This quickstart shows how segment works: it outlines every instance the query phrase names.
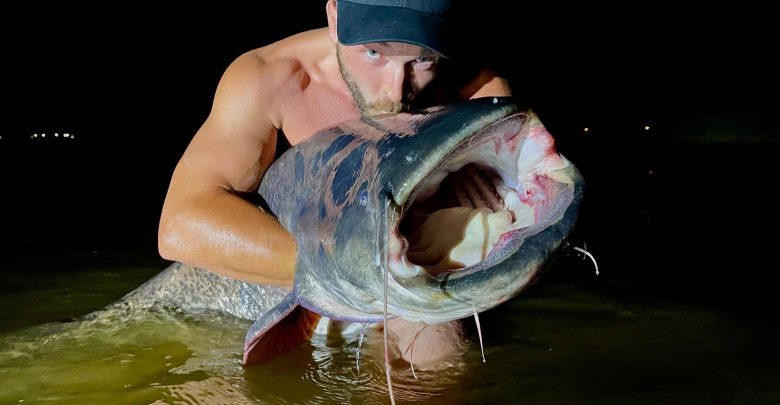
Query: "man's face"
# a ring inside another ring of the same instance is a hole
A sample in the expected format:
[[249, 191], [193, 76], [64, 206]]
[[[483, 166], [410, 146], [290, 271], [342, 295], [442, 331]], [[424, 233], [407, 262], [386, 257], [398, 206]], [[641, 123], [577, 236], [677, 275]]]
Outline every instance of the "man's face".
[[350, 90], [362, 116], [372, 116], [388, 112], [393, 113], [410, 109], [409, 105], [417, 94], [429, 84], [435, 76], [438, 58], [433, 52], [421, 47], [405, 43], [383, 42], [349, 46], [337, 44], [337, 55], [342, 76]]

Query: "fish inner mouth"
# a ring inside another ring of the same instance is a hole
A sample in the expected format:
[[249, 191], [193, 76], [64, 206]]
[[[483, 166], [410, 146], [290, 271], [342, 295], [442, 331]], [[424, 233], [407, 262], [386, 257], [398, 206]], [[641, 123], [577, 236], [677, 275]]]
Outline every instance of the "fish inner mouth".
[[508, 193], [500, 177], [493, 168], [476, 163], [467, 163], [458, 170], [450, 173], [439, 184], [424, 190], [407, 210], [399, 225], [399, 232], [408, 242], [407, 259], [410, 264], [420, 266], [430, 273], [452, 272], [478, 263], [488, 255], [502, 234], [511, 229], [516, 217], [513, 210], [505, 205], [500, 189]]
[[[533, 226], [537, 220], [536, 204], [528, 196], [534, 193], [544, 200], [546, 196], [545, 187], [529, 190], [526, 177], [529, 169], [527, 158], [520, 159], [518, 152], [527, 141], [528, 131], [524, 126], [525, 117], [516, 116], [495, 124], [458, 148], [417, 186], [399, 212], [400, 216], [390, 240], [390, 270], [397, 276], [404, 278], [427, 274], [437, 278], [478, 264], [507, 244], [517, 229]], [[543, 158], [546, 151], [538, 155]]]
[[452, 272], [479, 263], [488, 255], [504, 233], [515, 228], [514, 224], [516, 219], [514, 210], [505, 204], [502, 195], [507, 196], [511, 191], [506, 187], [497, 172], [490, 167], [475, 163], [467, 163], [458, 170], [450, 173], [437, 185], [423, 191], [408, 209], [400, 222], [398, 230], [400, 234], [409, 243], [406, 255], [409, 265], [419, 266], [434, 275], [444, 272]]

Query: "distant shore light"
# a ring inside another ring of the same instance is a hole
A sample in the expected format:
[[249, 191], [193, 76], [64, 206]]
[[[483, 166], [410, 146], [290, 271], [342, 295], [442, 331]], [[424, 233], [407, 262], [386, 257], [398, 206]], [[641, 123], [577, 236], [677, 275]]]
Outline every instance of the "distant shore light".
[[589, 128], [587, 127], [586, 127], [582, 130], [585, 132], [589, 132]]
[[63, 137], [68, 138], [70, 137], [70, 134], [69, 133], [65, 133], [64, 132]]
[[650, 130], [650, 126], [649, 125], [645, 125], [644, 128], [645, 131], [649, 131]]

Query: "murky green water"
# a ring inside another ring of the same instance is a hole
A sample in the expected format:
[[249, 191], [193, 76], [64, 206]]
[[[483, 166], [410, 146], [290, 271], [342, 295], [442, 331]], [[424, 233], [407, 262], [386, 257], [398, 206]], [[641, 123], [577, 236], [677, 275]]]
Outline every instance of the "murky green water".
[[[651, 271], [610, 263], [603, 265], [601, 277], [575, 260], [562, 260], [553, 271], [517, 299], [481, 315], [486, 361], [482, 364], [478, 341], [473, 338], [466, 352], [442, 372], [419, 372], [416, 381], [406, 363], [394, 363], [394, 387], [398, 402], [471, 403], [780, 403], [780, 351], [778, 347], [778, 305], [729, 295], [728, 288], [700, 298], [678, 293], [682, 288], [664, 288]], [[243, 337], [250, 322], [216, 314], [196, 315], [160, 311], [140, 314], [105, 313], [92, 319], [79, 318], [112, 302], [163, 268], [166, 264], [147, 253], [104, 252], [56, 253], [46, 258], [21, 257], [4, 262], [0, 305], [0, 403], [184, 403], [195, 404], [256, 403], [388, 403], [378, 334], [370, 331], [361, 350], [359, 370], [356, 365], [357, 340], [319, 337], [293, 353], [259, 367], [244, 369], [241, 365]]]

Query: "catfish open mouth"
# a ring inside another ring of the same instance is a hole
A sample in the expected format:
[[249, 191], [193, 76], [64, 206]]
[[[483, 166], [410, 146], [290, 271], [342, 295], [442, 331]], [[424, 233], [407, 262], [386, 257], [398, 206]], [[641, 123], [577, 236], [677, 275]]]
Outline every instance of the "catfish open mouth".
[[487, 127], [453, 151], [415, 187], [404, 204], [390, 240], [389, 262], [391, 272], [400, 277], [410, 277], [426, 274], [437, 277], [473, 266], [481, 262], [511, 237], [502, 237], [520, 229], [534, 226], [544, 216], [544, 211], [553, 195], [556, 181], [546, 176], [550, 156], [555, 156], [553, 167], [561, 163], [554, 149], [554, 142], [543, 126], [533, 128], [527, 114], [516, 114]]
[[[491, 168], [474, 162], [467, 164], [458, 170], [449, 173], [441, 183], [432, 187], [426, 197], [416, 199], [403, 217], [399, 225], [399, 232], [407, 240], [409, 245], [406, 255], [409, 262], [420, 266], [430, 273], [453, 271], [473, 265], [485, 258], [502, 234], [512, 228], [515, 216], [512, 209], [504, 205], [504, 199], [497, 188], [503, 188], [503, 183]], [[504, 195], [509, 196], [505, 190]]]

